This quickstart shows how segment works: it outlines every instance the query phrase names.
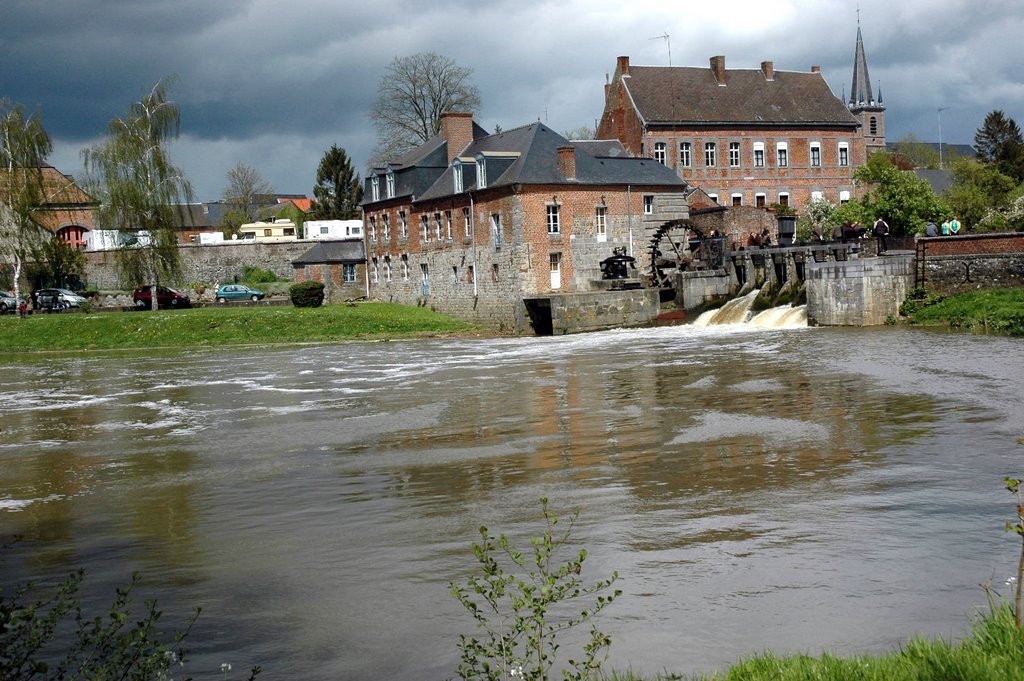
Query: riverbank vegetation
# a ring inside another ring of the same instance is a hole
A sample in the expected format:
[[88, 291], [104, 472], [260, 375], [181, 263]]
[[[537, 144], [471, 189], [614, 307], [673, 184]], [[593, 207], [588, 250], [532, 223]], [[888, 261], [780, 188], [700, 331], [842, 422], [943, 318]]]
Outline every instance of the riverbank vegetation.
[[119, 349], [325, 342], [356, 339], [428, 336], [436, 334], [471, 332], [475, 328], [471, 324], [422, 308], [383, 303], [366, 302], [309, 308], [248, 306], [244, 307], [207, 307], [194, 309], [105, 313], [34, 314], [25, 319], [10, 315], [0, 318], [0, 347], [9, 352]]
[[901, 308], [901, 314], [905, 316], [911, 325], [945, 326], [952, 329], [967, 330], [976, 333], [993, 333], [1024, 336], [1024, 289], [993, 289], [976, 291], [950, 297], [928, 296], [921, 290], [915, 290]]

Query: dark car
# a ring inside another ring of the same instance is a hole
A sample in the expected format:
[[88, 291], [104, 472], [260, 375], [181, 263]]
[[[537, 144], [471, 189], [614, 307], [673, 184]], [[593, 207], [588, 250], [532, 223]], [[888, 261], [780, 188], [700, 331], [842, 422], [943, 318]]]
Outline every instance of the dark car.
[[[186, 308], [191, 307], [191, 302], [190, 298], [187, 294], [172, 288], [161, 286], [157, 286], [157, 302], [160, 309]], [[135, 291], [133, 295], [134, 304], [141, 309], [151, 309], [152, 305], [152, 301], [151, 286], [139, 286]]]
[[255, 302], [264, 298], [266, 294], [262, 291], [253, 289], [241, 284], [226, 284], [220, 286], [216, 293], [216, 301], [222, 303], [231, 300], [250, 300]]
[[67, 289], [59, 288], [46, 288], [36, 290], [33, 294], [33, 307], [38, 310], [57, 311], [74, 307], [79, 307], [88, 300], [87, 299]]

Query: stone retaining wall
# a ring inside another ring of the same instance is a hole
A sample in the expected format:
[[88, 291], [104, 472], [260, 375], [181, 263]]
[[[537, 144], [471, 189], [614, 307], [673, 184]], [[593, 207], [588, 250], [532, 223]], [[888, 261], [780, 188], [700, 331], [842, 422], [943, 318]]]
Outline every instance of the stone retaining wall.
[[559, 335], [624, 327], [642, 326], [653, 323], [660, 310], [658, 289], [631, 289], [633, 290], [556, 294], [549, 296], [553, 335]]
[[908, 295], [914, 281], [914, 255], [908, 253], [879, 257], [859, 258], [847, 261], [818, 263], [810, 262], [806, 264], [807, 287], [807, 310], [808, 324], [812, 326], [867, 326], [884, 324], [888, 317], [898, 315], [899, 307]]

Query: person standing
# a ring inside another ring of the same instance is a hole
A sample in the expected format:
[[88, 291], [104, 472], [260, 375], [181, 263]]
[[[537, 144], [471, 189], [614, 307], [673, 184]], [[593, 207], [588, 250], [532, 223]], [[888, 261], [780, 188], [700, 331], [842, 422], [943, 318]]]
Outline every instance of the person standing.
[[950, 235], [950, 220], [944, 220], [941, 225], [941, 233], [944, 237]]
[[954, 235], [958, 234], [961, 228], [961, 223], [955, 215], [949, 223], [950, 234]]
[[887, 251], [887, 238], [889, 231], [889, 226], [881, 215], [874, 224], [873, 229], [873, 234], [878, 240], [878, 254], [880, 255]]

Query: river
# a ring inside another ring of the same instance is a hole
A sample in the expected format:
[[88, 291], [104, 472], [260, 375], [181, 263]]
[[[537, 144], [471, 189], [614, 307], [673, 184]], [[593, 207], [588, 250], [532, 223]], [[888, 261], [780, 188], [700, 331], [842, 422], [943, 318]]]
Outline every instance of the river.
[[473, 633], [472, 621], [448, 594], [448, 581], [464, 579], [475, 566], [470, 547], [481, 524], [521, 540], [540, 531], [539, 497], [561, 515], [579, 510], [575, 539], [590, 552], [583, 575], [591, 580], [618, 570], [623, 594], [598, 622], [613, 639], [609, 666], [641, 672], [709, 672], [761, 650], [848, 653], [890, 650], [914, 634], [960, 637], [985, 601], [981, 581], [1005, 593], [1019, 547], [1002, 529], [1014, 510], [1001, 478], [1024, 473], [1024, 344], [1018, 339], [950, 334], [903, 328], [775, 330], [732, 325], [615, 331], [556, 338], [456, 339], [97, 355], [6, 357], [0, 369], [0, 538], [24, 537], [1, 557], [0, 584], [6, 587], [29, 577], [52, 581], [79, 565], [86, 568], [86, 602], [101, 607], [135, 570], [143, 576], [139, 596], [159, 598], [165, 625], [178, 625], [191, 609], [202, 606], [185, 672], [199, 679], [221, 679], [221, 663], [233, 665], [232, 679], [259, 663], [265, 679], [439, 679], [455, 675], [458, 633]]

